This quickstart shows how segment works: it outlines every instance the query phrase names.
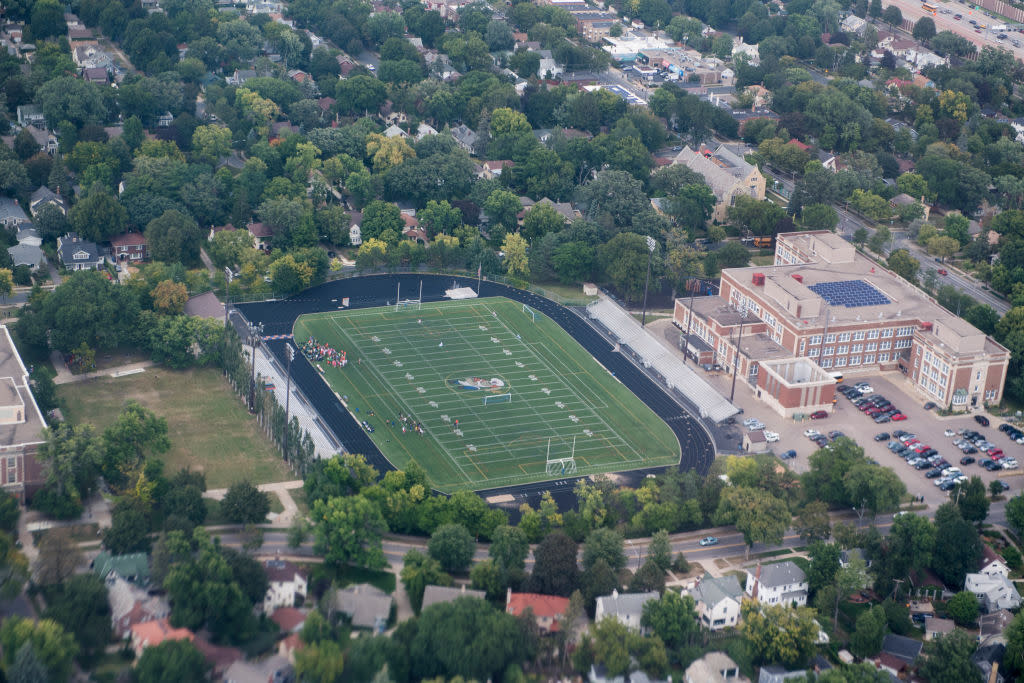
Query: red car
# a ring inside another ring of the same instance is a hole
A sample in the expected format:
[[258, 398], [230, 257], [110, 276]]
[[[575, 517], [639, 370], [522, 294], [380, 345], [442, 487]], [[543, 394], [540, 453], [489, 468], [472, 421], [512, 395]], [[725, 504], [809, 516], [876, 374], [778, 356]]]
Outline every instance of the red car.
[[909, 446], [913, 446], [921, 443], [919, 439], [915, 438], [906, 440], [905, 445]]
[[999, 457], [1000, 458], [1004, 456], [1003, 450], [999, 448], [993, 448], [988, 451], [988, 455], [993, 458]]
[[809, 417], [812, 419], [824, 419], [828, 417], [828, 413], [823, 410], [812, 412]]
[[889, 418], [893, 421], [902, 421], [907, 419], [906, 415], [905, 415], [901, 413], [896, 413]]
[[937, 273], [942, 276], [944, 276], [948, 275], [948, 272], [944, 269], [937, 269]]

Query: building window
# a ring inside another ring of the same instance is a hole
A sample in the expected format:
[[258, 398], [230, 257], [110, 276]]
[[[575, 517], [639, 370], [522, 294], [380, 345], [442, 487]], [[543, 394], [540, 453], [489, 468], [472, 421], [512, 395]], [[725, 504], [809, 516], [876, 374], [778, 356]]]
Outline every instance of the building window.
[[864, 359], [864, 364], [869, 364], [874, 363], [875, 359], [875, 355], [873, 354], [865, 354]]
[[886, 341], [880, 343], [879, 348], [881, 350], [889, 350], [891, 347], [891, 342]]
[[822, 336], [820, 335], [813, 335], [810, 339], [810, 344], [813, 345], [820, 345], [822, 341]]
[[863, 331], [858, 331], [853, 334], [853, 340], [855, 341], [859, 341], [864, 340], [865, 336], [865, 332]]
[[854, 355], [856, 356], [851, 356], [849, 360], [849, 364], [850, 366], [859, 365], [862, 358], [858, 355]]
[[851, 352], [857, 353], [861, 352], [863, 349], [864, 344], [853, 344], [851, 348]]
[[867, 339], [871, 340], [872, 339], [877, 339], [879, 336], [879, 330], [875, 329], [874, 329], [867, 331]]
[[7, 484], [13, 484], [17, 482], [17, 462], [16, 458], [12, 457], [7, 459]]
[[819, 356], [819, 352], [821, 350], [818, 348], [811, 348], [808, 354], [808, 357], [815, 358]]
[[878, 361], [881, 363], [888, 362], [890, 358], [890, 354], [888, 353], [880, 353], [878, 356]]
[[905, 336], [912, 336], [913, 332], [913, 327], [907, 326], [903, 327], [897, 328], [896, 332], [896, 336], [900, 337]]
[[996, 395], [996, 390], [986, 390], [984, 397], [986, 401], [990, 401], [995, 399]]
[[805, 353], [806, 347], [806, 340], [801, 340], [799, 347], [799, 354], [802, 355]]
[[895, 349], [906, 349], [911, 347], [912, 343], [912, 339], [898, 339], [895, 343]]
[[836, 367], [844, 367], [846, 364], [846, 360], [848, 360], [844, 357], [841, 357], [836, 359], [836, 364], [835, 362]]
[[881, 331], [881, 337], [884, 338], [889, 338], [893, 337], [893, 329], [891, 328], [886, 328], [882, 330]]
[[832, 360], [831, 358], [827, 358], [822, 360], [821, 366], [823, 369], [827, 369], [832, 367]]
[[952, 405], [965, 405], [967, 402], [967, 393], [963, 391], [959, 392], [955, 392], [952, 398]]
[[823, 355], [826, 356], [830, 356], [834, 355], [834, 347], [829, 346], [824, 348]]
[[846, 355], [849, 351], [849, 347], [845, 344], [841, 344], [843, 345], [839, 345], [837, 350], [837, 354], [842, 355]]
[[832, 333], [826, 335], [825, 342], [830, 344], [835, 343], [836, 339], [836, 334]]
[[870, 342], [866, 344], [865, 349], [867, 351], [875, 351], [877, 347], [877, 342]]
[[982, 375], [981, 371], [978, 371], [976, 374], [976, 380], [980, 380]]
[[846, 332], [838, 334], [838, 341], [841, 342], [849, 342], [851, 337], [850, 333]]

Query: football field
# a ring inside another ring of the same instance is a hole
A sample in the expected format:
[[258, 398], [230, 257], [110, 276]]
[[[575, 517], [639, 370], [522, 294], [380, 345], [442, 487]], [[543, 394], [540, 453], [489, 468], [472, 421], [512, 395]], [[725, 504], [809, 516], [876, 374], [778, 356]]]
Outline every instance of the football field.
[[312, 337], [329, 358], [344, 350], [348, 362], [344, 367], [309, 358], [355, 418], [373, 427], [371, 438], [391, 463], [400, 469], [412, 461], [419, 463], [439, 490], [481, 489], [559, 478], [572, 474], [592, 474], [674, 464], [680, 459], [680, 446], [672, 430], [562, 329], [547, 317], [507, 298], [490, 298], [425, 304], [421, 307], [361, 309], [299, 316], [294, 327], [295, 344], [302, 350]]

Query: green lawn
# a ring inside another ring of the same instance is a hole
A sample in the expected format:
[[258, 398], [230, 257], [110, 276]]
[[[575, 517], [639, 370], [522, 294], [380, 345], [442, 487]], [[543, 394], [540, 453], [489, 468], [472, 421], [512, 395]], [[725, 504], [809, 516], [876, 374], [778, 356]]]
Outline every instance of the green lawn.
[[[680, 446], [671, 429], [550, 319], [537, 312], [535, 320], [520, 304], [503, 298], [427, 304], [421, 310], [384, 308], [315, 314], [298, 318], [294, 332], [299, 347], [311, 337], [349, 355], [346, 368], [316, 362], [328, 383], [358, 420], [367, 420], [375, 429], [371, 438], [397, 468], [416, 460], [428, 473], [434, 485], [443, 490], [478, 489], [560, 478], [569, 472], [556, 467], [549, 476], [546, 466], [549, 439], [551, 458], [574, 455], [579, 474], [619, 471], [679, 462]], [[424, 433], [402, 429], [401, 415], [423, 426]], [[481, 378], [488, 386], [469, 388], [459, 383]]]
[[169, 476], [184, 467], [205, 472], [208, 488], [223, 488], [245, 478], [257, 484], [295, 479], [277, 452], [218, 371], [211, 369], [173, 371], [161, 368], [150, 368], [143, 373], [116, 378], [104, 378], [57, 386], [64, 405], [66, 418], [73, 423], [92, 423], [100, 431], [114, 420], [126, 400], [135, 400], [167, 420], [172, 448], [163, 456]]

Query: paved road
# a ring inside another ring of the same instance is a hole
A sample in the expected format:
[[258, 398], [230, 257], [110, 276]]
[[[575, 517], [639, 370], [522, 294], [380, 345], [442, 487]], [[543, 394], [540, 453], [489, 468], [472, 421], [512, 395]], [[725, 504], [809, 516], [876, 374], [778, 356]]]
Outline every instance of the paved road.
[[[965, 38], [977, 46], [979, 51], [985, 47], [1004, 49], [1010, 52], [1019, 60], [1024, 59], [1024, 47], [1014, 47], [1009, 40], [1014, 39], [1020, 41], [1024, 34], [1014, 33], [1007, 31], [996, 31], [986, 28], [979, 33], [975, 31], [975, 27], [968, 22], [972, 19], [988, 27], [1008, 23], [1003, 19], [990, 16], [983, 9], [970, 10], [971, 4], [963, 4], [959, 2], [932, 0], [932, 4], [940, 9], [939, 13], [933, 14], [925, 11], [917, 0], [893, 0], [884, 4], [897, 6], [904, 18], [914, 22], [926, 15], [933, 19], [937, 32], [950, 31]], [[1009, 33], [1009, 39], [1001, 41], [996, 38], [999, 33]], [[953, 18], [956, 14], [962, 14], [960, 21]], [[941, 13], [943, 9], [950, 10], [948, 14]]]

